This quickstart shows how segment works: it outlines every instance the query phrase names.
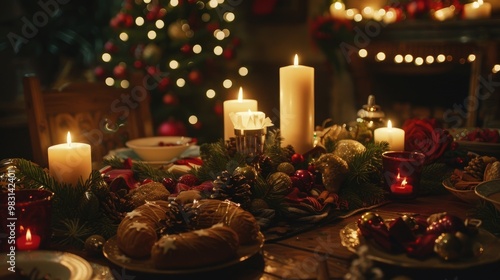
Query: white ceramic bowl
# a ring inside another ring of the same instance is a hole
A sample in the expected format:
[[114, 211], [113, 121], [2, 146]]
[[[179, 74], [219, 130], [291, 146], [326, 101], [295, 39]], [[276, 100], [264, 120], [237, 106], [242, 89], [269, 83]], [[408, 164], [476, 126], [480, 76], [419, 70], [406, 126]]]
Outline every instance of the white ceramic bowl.
[[495, 180], [486, 181], [477, 185], [475, 189], [475, 193], [482, 199], [493, 204], [497, 210], [498, 211], [500, 211], [500, 179], [493, 179]]
[[480, 198], [475, 194], [474, 188], [464, 190], [458, 189], [455, 188], [452, 183], [450, 179], [447, 179], [442, 182], [442, 184], [447, 190], [458, 198], [465, 202], [472, 204], [476, 204], [476, 203], [480, 202]]
[[126, 142], [126, 146], [130, 148], [144, 161], [155, 162], [164, 161], [168, 161], [178, 157], [179, 156], [194, 143], [193, 139], [189, 137], [179, 136], [158, 136], [156, 137], [137, 138]]

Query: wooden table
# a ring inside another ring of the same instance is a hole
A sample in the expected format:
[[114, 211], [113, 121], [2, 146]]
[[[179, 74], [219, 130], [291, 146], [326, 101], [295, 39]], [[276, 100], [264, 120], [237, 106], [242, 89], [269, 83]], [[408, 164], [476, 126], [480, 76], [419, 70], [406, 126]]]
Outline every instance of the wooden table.
[[[361, 211], [344, 219], [324, 225], [320, 225], [300, 234], [274, 242], [266, 242], [261, 253], [233, 266], [220, 270], [211, 272], [195, 273], [188, 275], [151, 275], [139, 274], [110, 265], [105, 259], [90, 260], [108, 266], [116, 279], [255, 279], [343, 279], [356, 255], [341, 245], [339, 232], [347, 225], [355, 222], [364, 211]], [[448, 212], [464, 218], [471, 206], [460, 201], [450, 194], [436, 196], [420, 197], [415, 200], [403, 202], [399, 201], [391, 202], [370, 210], [378, 212], [382, 215], [406, 212], [418, 213], [425, 216], [440, 212]], [[384, 279], [391, 279], [398, 276], [412, 277], [398, 279], [492, 279], [493, 275], [500, 275], [500, 262], [470, 269], [448, 270], [430, 270], [410, 269], [376, 263], [376, 266], [384, 271]]]

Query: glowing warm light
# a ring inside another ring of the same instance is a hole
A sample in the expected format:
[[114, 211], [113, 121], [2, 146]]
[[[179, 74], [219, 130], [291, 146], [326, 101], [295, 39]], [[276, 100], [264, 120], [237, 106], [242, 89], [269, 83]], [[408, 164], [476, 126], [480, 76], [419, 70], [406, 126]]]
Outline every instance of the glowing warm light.
[[445, 61], [446, 59], [445, 55], [441, 54], [439, 54], [436, 58], [437, 62], [438, 62], [440, 63]]
[[392, 128], [392, 124], [391, 120], [388, 120], [387, 124], [387, 128]]
[[352, 19], [350, 20], [354, 19], [355, 15], [360, 13], [355, 9], [347, 9], [345, 13], [346, 19]]
[[223, 52], [223, 48], [220, 46], [216, 46], [214, 49], [214, 54], [218, 56], [222, 54]]
[[[170, 5], [174, 7], [178, 6], [179, 2], [178, 0], [171, 0], [170, 3]], [[149, 1], [151, 0], [147, 0]]]
[[472, 62], [476, 60], [476, 56], [473, 54], [469, 54], [468, 58], [466, 59], [470, 62]]
[[296, 66], [300, 65], [298, 63], [298, 56], [299, 55], [295, 54], [294, 59], [294, 64], [292, 65]]
[[218, 30], [214, 31], [214, 37], [219, 40], [221, 40], [225, 39], [225, 35], [224, 32], [221, 31], [221, 30]]
[[70, 146], [71, 146], [72, 142], [71, 135], [69, 131], [68, 130], [67, 137], [67, 145]]
[[124, 32], [120, 33], [119, 36], [120, 40], [124, 41], [125, 43], [129, 38], [128, 34]]
[[214, 98], [216, 96], [216, 92], [212, 89], [208, 89], [206, 92], [206, 97], [210, 99]]
[[358, 55], [363, 58], [367, 57], [368, 53], [366, 49], [361, 49], [358, 51]]
[[215, 8], [218, 6], [218, 1], [216, 0], [210, 0], [208, 4], [210, 6], [208, 7]]
[[184, 79], [183, 78], [179, 78], [178, 80], [177, 78], [176, 85], [179, 87], [184, 87], [186, 83]]
[[238, 72], [240, 76], [244, 76], [248, 75], [249, 71], [248, 72], [248, 68], [244, 67], [240, 67], [238, 71]]
[[130, 86], [130, 82], [127, 80], [123, 80], [120, 82], [120, 86], [125, 89], [129, 87]]
[[235, 20], [235, 14], [231, 12], [228, 12], [224, 14], [224, 17], [223, 17], [226, 22], [231, 22]]
[[385, 53], [381, 52], [380, 52], [376, 54], [376, 60], [379, 61], [383, 61], [387, 58], [386, 57]]
[[175, 60], [171, 60], [169, 63], [169, 67], [172, 69], [177, 69], [179, 67], [179, 63]]
[[224, 88], [231, 88], [233, 84], [233, 82], [229, 79], [225, 79], [227, 80], [224, 80], [222, 84]]
[[406, 56], [405, 54], [404, 61], [407, 63], [409, 63], [413, 61], [413, 56], [411, 54], [407, 54]]
[[108, 53], [103, 53], [101, 57], [104, 62], [109, 62], [111, 59], [111, 55]]
[[451, 55], [447, 55], [446, 58], [446, 60], [450, 62], [453, 61], [453, 57]]
[[159, 19], [159, 21], [158, 19], [155, 23], [155, 25], [158, 29], [162, 29], [165, 25], [164, 21]]
[[424, 63], [424, 59], [421, 57], [417, 57], [415, 60], [415, 65], [419, 66], [423, 64]]
[[154, 40], [155, 39], [157, 35], [155, 31], [154, 30], [150, 30], [147, 34], [147, 36], [150, 40]]
[[210, 14], [206, 13], [203, 13], [201, 17], [202, 21], [205, 22], [209, 22], [211, 18]]
[[355, 14], [353, 19], [354, 19], [355, 22], [361, 22], [363, 20], [363, 16], [362, 15], [358, 13], [359, 14]]
[[499, 72], [500, 72], [500, 66], [499, 64], [495, 64], [492, 69], [492, 72], [495, 74]]
[[105, 80], [105, 84], [109, 86], [113, 86], [115, 81], [114, 80], [112, 77], [107, 77]]
[[142, 17], [137, 17], [135, 20], [136, 25], [138, 26], [142, 26], [145, 22], [144, 18]]
[[194, 115], [192, 115], [188, 118], [188, 122], [193, 125], [197, 123], [198, 121], [198, 117]]
[[429, 54], [426, 58], [426, 63], [428, 64], [432, 64], [434, 61], [434, 57], [430, 55]]
[[146, 4], [148, 4], [152, 1], [150, 0], [144, 0], [142, 1]]
[[193, 46], [192, 49], [193, 53], [197, 54], [201, 53], [202, 49], [201, 45], [197, 44]]
[[402, 63], [403, 61], [403, 56], [400, 54], [399, 54], [395, 56], [394, 59], [395, 63]]
[[242, 87], [239, 88], [238, 96], [237, 100], [240, 102], [242, 102], [243, 98], [243, 94]]

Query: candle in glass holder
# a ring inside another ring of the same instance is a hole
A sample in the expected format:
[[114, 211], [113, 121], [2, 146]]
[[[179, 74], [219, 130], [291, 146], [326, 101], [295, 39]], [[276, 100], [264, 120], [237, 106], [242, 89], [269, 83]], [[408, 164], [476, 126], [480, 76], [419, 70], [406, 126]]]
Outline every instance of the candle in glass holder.
[[87, 180], [90, 175], [92, 170], [91, 149], [90, 144], [80, 143], [72, 143], [70, 132], [67, 133], [67, 143], [55, 145], [48, 148], [48, 157], [49, 173], [59, 182], [69, 184], [76, 186], [79, 180]]
[[388, 142], [389, 146], [389, 150], [398, 151], [404, 151], [404, 145], [405, 133], [403, 129], [397, 128], [392, 127], [392, 123], [389, 119], [387, 126], [388, 127], [384, 127], [378, 128], [374, 130], [374, 142]]
[[245, 112], [249, 110], [257, 111], [257, 106], [258, 104], [256, 100], [250, 99], [243, 99], [243, 92], [241, 86], [238, 95], [238, 99], [234, 100], [230, 100], [224, 101], [223, 105], [224, 117], [224, 140], [228, 140], [230, 138], [235, 136], [234, 131], [234, 127], [230, 118], [230, 114], [243, 111]]
[[312, 136], [315, 130], [314, 123], [314, 68], [300, 65], [298, 63], [298, 57], [296, 54], [294, 60], [294, 65], [282, 67], [280, 69], [280, 132], [283, 139], [283, 146], [292, 145], [296, 152], [302, 154], [308, 152], [314, 147], [313, 138]]
[[383, 176], [390, 194], [392, 198], [414, 199], [418, 193], [418, 187], [420, 182], [420, 178], [425, 158], [424, 154], [418, 152], [398, 151], [387, 151], [382, 154], [383, 172]]
[[25, 235], [22, 236], [16, 239], [16, 246], [18, 250], [35, 250], [39, 248], [40, 244], [40, 236], [34, 233], [31, 233], [31, 230], [28, 228]]

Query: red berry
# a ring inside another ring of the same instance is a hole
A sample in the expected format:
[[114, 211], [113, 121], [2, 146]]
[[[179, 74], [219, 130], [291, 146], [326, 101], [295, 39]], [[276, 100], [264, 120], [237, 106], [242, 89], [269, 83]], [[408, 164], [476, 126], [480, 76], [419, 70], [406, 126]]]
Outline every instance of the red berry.
[[166, 189], [171, 193], [174, 193], [176, 190], [176, 181], [172, 178], [163, 178], [161, 182]]
[[292, 155], [291, 160], [293, 164], [299, 164], [303, 162], [304, 162], [304, 158], [302, 154], [296, 153]]

